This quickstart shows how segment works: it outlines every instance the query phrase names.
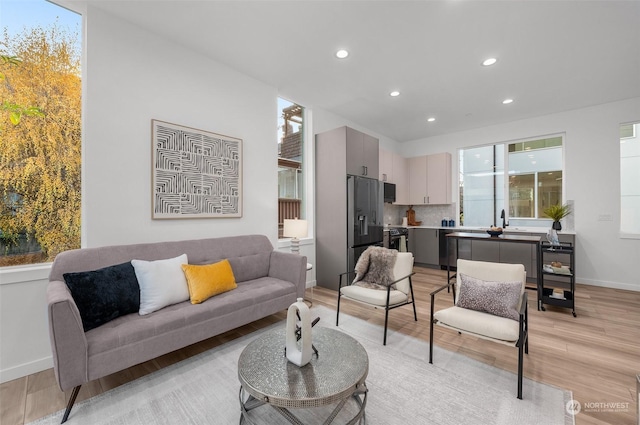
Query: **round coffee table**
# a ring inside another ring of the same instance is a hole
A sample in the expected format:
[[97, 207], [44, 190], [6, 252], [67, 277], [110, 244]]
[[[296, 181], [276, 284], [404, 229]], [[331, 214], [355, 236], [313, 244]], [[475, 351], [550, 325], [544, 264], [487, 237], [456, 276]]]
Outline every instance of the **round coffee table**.
[[248, 411], [265, 404], [274, 408], [292, 424], [303, 424], [289, 409], [307, 409], [337, 404], [323, 423], [330, 424], [350, 399], [357, 403], [358, 411], [346, 424], [354, 424], [361, 420], [365, 423], [365, 411], [367, 392], [365, 382], [368, 372], [368, 356], [364, 348], [353, 338], [337, 330], [315, 326], [312, 331], [313, 343], [319, 353], [317, 357], [314, 353], [311, 362], [301, 368], [289, 362], [284, 354], [285, 342], [285, 328], [270, 331], [248, 344], [241, 354], [238, 361], [238, 376], [241, 384], [239, 397], [241, 408], [240, 424], [247, 422], [253, 424]]

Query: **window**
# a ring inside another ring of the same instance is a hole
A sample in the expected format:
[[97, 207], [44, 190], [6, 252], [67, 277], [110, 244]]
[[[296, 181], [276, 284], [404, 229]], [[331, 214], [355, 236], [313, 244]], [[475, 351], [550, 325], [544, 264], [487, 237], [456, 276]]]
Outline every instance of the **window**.
[[61, 251], [80, 247], [80, 170], [81, 130], [80, 16], [44, 0], [25, 2], [3, 2], [3, 31], [0, 53], [0, 266], [17, 265], [50, 261]]
[[521, 141], [511, 143], [461, 149], [459, 153], [460, 173], [459, 181], [460, 193], [460, 220], [463, 225], [485, 227], [493, 224], [502, 225], [502, 210], [509, 219], [523, 220], [523, 225], [533, 224], [527, 220], [547, 219], [543, 211], [551, 205], [562, 204], [563, 178], [562, 161], [563, 157], [562, 146], [562, 136]]
[[278, 226], [279, 232], [278, 237], [282, 239], [282, 234], [284, 219], [299, 218], [305, 218], [304, 197], [304, 174], [303, 170], [304, 140], [304, 108], [279, 97], [278, 102], [279, 119], [278, 138]]
[[640, 238], [640, 186], [638, 183], [640, 180], [640, 136], [639, 138], [640, 123], [620, 125], [620, 159], [621, 205], [620, 230], [622, 236], [627, 237]]

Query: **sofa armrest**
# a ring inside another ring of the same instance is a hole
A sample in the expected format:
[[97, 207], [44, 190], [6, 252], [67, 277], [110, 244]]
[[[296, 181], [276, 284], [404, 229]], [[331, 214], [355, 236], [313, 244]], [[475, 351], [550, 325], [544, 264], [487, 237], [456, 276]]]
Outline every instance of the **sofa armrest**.
[[303, 298], [306, 289], [307, 257], [291, 253], [273, 250], [270, 259], [269, 276], [291, 282], [296, 286], [297, 298]]
[[79, 311], [65, 283], [60, 281], [50, 281], [47, 286], [47, 298], [50, 340], [51, 344], [56, 380], [61, 390], [65, 391], [88, 381], [88, 346]]

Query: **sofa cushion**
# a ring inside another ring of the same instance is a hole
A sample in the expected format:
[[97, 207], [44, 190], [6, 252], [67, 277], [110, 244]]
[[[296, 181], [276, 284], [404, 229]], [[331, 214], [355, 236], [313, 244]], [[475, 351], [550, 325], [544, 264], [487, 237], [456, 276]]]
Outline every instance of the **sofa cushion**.
[[460, 284], [459, 297], [456, 305], [459, 307], [484, 312], [518, 321], [519, 319], [518, 305], [522, 288], [522, 282], [517, 281], [509, 282], [487, 281], [460, 273]]
[[216, 263], [205, 265], [195, 265], [183, 264], [182, 267], [187, 281], [190, 298], [192, 304], [198, 304], [213, 296], [229, 291], [237, 287], [232, 269], [229, 261], [226, 259]]
[[[88, 344], [89, 356], [110, 351], [116, 351], [128, 345], [139, 344], [144, 345], [144, 341], [159, 337], [164, 334], [176, 333], [185, 333], [184, 340], [191, 338], [190, 331], [196, 324], [211, 321], [217, 321], [226, 316], [233, 316], [234, 312], [250, 310], [261, 312], [267, 315], [288, 307], [295, 299], [295, 285], [289, 282], [273, 278], [266, 277], [251, 281], [243, 282], [237, 282], [237, 288], [214, 297], [202, 303], [193, 305], [188, 302], [174, 304], [150, 314], [142, 316], [134, 315], [119, 318], [93, 331], [86, 334]], [[279, 308], [272, 312], [264, 312], [263, 309], [279, 302], [284, 303]], [[233, 328], [248, 323], [245, 321], [229, 324]], [[212, 335], [202, 337], [207, 338]]]
[[145, 315], [170, 305], [188, 300], [190, 296], [186, 279], [182, 268], [182, 264], [188, 264], [188, 258], [186, 253], [177, 257], [168, 259], [152, 261], [137, 260], [135, 259], [131, 261], [140, 286], [140, 298], [139, 315]]
[[137, 312], [140, 304], [140, 290], [134, 269], [130, 262], [128, 262], [92, 271], [64, 273], [63, 278], [78, 308], [85, 332], [102, 325], [120, 316]]

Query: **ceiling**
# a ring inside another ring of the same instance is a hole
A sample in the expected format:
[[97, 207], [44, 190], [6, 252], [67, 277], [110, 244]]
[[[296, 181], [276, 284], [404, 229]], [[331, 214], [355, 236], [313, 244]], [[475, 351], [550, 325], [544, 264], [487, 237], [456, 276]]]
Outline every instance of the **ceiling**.
[[[240, 72], [277, 88], [280, 96], [311, 108], [322, 108], [399, 142], [487, 126], [640, 96], [640, 1], [484, 1], [480, 0], [404, 1], [269, 1], [197, 1], [181, 0], [165, 1], [143, 0], [138, 1], [62, 0], [66, 4], [88, 3], [227, 65]], [[350, 51], [348, 59], [338, 60], [334, 54], [340, 47]], [[482, 67], [481, 61], [494, 56], [499, 61], [491, 67]], [[515, 99], [509, 106], [501, 103], [506, 97]], [[389, 95], [394, 89], [401, 93], [396, 98]]]

